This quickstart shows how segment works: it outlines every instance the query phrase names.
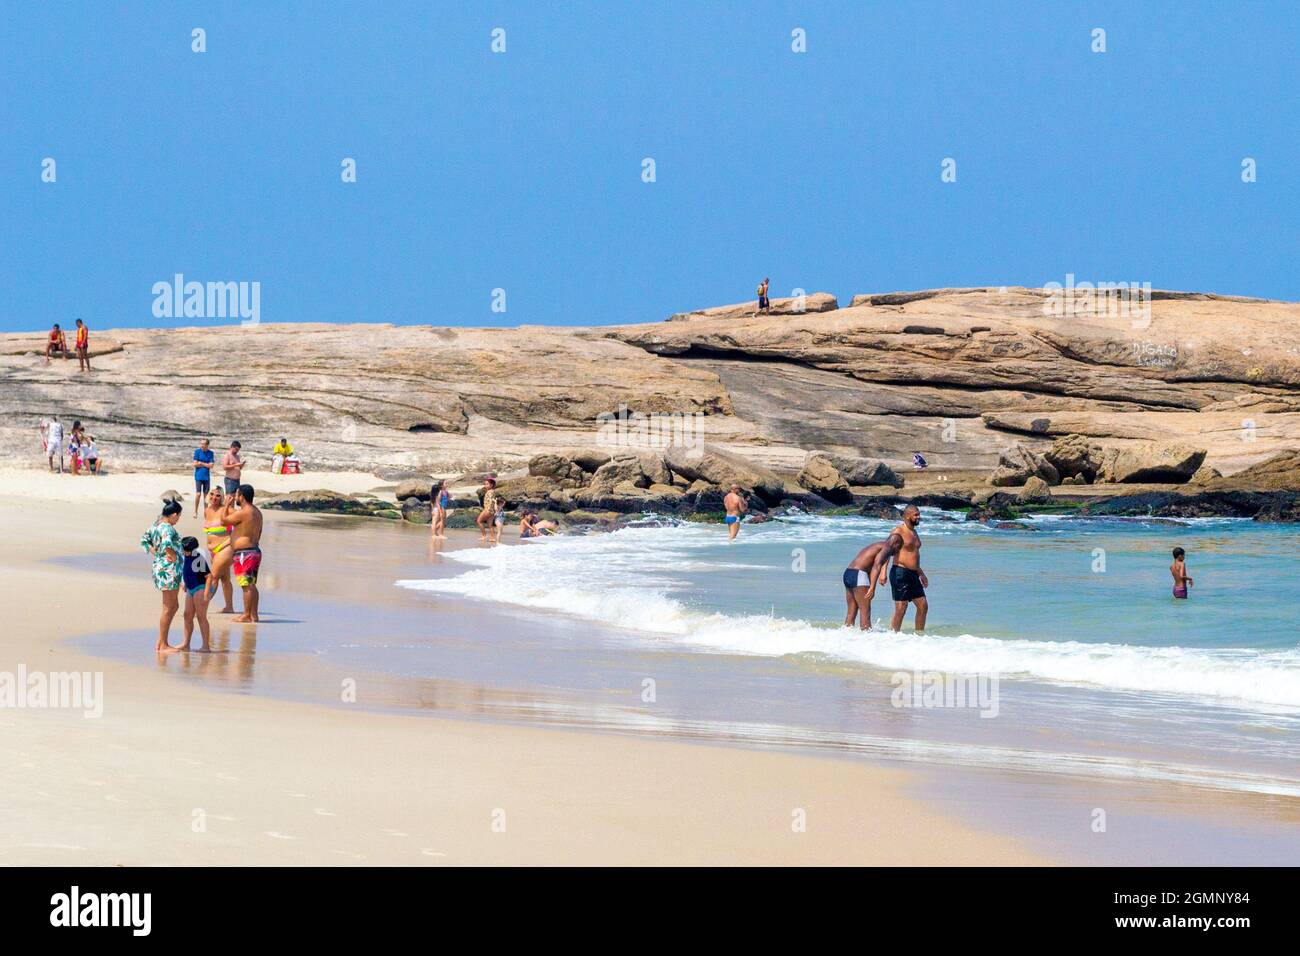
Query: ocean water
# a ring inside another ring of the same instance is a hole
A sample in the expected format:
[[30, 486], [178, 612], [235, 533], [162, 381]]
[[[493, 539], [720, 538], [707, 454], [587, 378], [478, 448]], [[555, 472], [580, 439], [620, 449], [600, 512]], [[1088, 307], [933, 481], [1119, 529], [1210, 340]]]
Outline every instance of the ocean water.
[[[866, 633], [841, 626], [846, 611], [840, 575], [859, 547], [886, 534], [893, 523], [871, 518], [795, 516], [745, 528], [734, 544], [717, 525], [638, 527], [607, 534], [547, 538], [517, 546], [449, 552], [437, 575], [399, 579], [398, 587], [495, 606], [592, 628], [606, 652], [696, 660], [689, 700], [677, 700], [674, 716], [732, 725], [735, 734], [822, 741], [826, 746], [976, 764], [1042, 768], [1134, 778], [1202, 782], [1215, 787], [1297, 795], [1300, 717], [1300, 611], [1292, 591], [1300, 576], [1300, 534], [1289, 528], [1221, 518], [1178, 522], [1040, 516], [1017, 530], [995, 529], [927, 508], [920, 528], [931, 608], [925, 633], [913, 633], [910, 612], [902, 634], [883, 629], [893, 608], [887, 587], [879, 590], [872, 608], [877, 627]], [[921, 683], [938, 675], [982, 675], [987, 688], [996, 678], [996, 706], [926, 706], [919, 696], [902, 708], [890, 693], [908, 678]], [[1173, 600], [1169, 570], [1173, 546], [1185, 547], [1194, 584], [1190, 601]]]

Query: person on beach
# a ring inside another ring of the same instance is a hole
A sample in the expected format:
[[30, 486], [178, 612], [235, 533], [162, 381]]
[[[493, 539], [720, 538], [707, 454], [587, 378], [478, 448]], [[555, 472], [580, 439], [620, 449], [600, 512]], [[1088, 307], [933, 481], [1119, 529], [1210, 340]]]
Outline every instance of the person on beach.
[[96, 442], [93, 436], [86, 436], [82, 449], [83, 460], [87, 473], [96, 476], [100, 474], [101, 462]]
[[279, 474], [283, 472], [284, 464], [285, 460], [293, 455], [293, 448], [285, 437], [281, 437], [272, 450], [272, 473]]
[[445, 526], [447, 517], [451, 510], [451, 501], [449, 492], [446, 487], [446, 480], [441, 480], [431, 487], [430, 499], [432, 508], [431, 521], [431, 536], [440, 538], [445, 537]]
[[153, 583], [162, 594], [162, 609], [159, 625], [159, 632], [155, 649], [158, 654], [172, 653], [178, 649], [169, 645], [169, 629], [178, 609], [178, 591], [183, 579], [182, 541], [175, 527], [183, 511], [182, 504], [169, 499], [164, 505], [160, 516], [140, 538], [140, 546], [153, 557], [152, 570]]
[[196, 537], [188, 536], [182, 539], [183, 560], [182, 580], [186, 595], [183, 620], [184, 632], [184, 642], [178, 649], [182, 651], [189, 651], [196, 618], [199, 627], [202, 643], [199, 653], [211, 652], [209, 623], [207, 617], [207, 592], [208, 564], [202, 554], [198, 552], [199, 543]]
[[211, 489], [211, 468], [214, 462], [214, 453], [210, 447], [210, 442], [208, 438], [200, 440], [199, 447], [193, 452], [192, 459], [195, 485], [194, 516], [197, 517], [200, 506], [208, 496]]
[[222, 465], [224, 472], [224, 489], [226, 497], [231, 497], [235, 495], [240, 487], [242, 471], [245, 463], [241, 456], [241, 443], [233, 440], [229, 449], [224, 455]]
[[901, 545], [901, 538], [892, 532], [889, 537], [863, 547], [849, 564], [843, 574], [842, 579], [845, 590], [847, 610], [844, 627], [852, 627], [856, 616], [860, 622], [860, 628], [865, 631], [871, 627], [871, 603], [876, 589], [878, 577], [882, 577], [882, 572]]
[[216, 523], [229, 526], [233, 556], [230, 567], [235, 582], [243, 591], [243, 613], [234, 620], [241, 623], [258, 623], [260, 595], [256, 584], [263, 556], [260, 547], [260, 539], [263, 529], [263, 513], [253, 504], [255, 491], [251, 485], [243, 484], [238, 487], [232, 498], [228, 498]]
[[[920, 556], [921, 541], [916, 529], [922, 518], [916, 505], [908, 505], [903, 512], [903, 520], [893, 533], [901, 539], [888, 574], [895, 607], [891, 625], [891, 629], [897, 633], [901, 628], [909, 602], [915, 606], [914, 631], [921, 632], [925, 626], [928, 609], [928, 602], [924, 590], [928, 585], [928, 579], [920, 565]], [[884, 583], [884, 574], [882, 570], [879, 583]]]
[[90, 366], [88, 354], [88, 328], [79, 317], [75, 320], [76, 326], [74, 345], [79, 364], [79, 372], [90, 371]]
[[757, 295], [758, 299], [756, 309], [754, 316], [770, 313], [770, 303], [768, 298], [769, 280], [766, 276], [759, 285], [757, 289]]
[[80, 476], [82, 460], [82, 450], [79, 423], [73, 429], [68, 441], [67, 447], [70, 471], [73, 476]]
[[544, 534], [551, 535], [555, 534], [558, 527], [557, 522], [547, 519], [540, 519], [538, 515], [530, 510], [526, 510], [521, 513], [520, 522], [520, 538], [527, 538], [540, 537]]
[[1190, 595], [1188, 590], [1193, 584], [1193, 579], [1186, 574], [1185, 553], [1183, 548], [1177, 547], [1172, 550], [1173, 563], [1169, 566], [1174, 582], [1172, 591], [1174, 599], [1187, 599]]
[[45, 435], [46, 451], [50, 472], [56, 471], [55, 459], [58, 458], [57, 473], [63, 474], [63, 425], [55, 415], [48, 424]]
[[928, 463], [922, 454], [918, 452], [913, 454], [913, 466], [915, 470], [924, 470], [928, 467]]
[[493, 517], [492, 536], [492, 544], [499, 544], [504, 526], [506, 517], [505, 512], [505, 501], [498, 496], [495, 501], [495, 509]]
[[65, 334], [61, 329], [58, 323], [54, 323], [49, 334], [45, 351], [45, 363], [49, 365], [52, 355], [61, 354], [65, 360], [69, 358]]
[[729, 540], [735, 540], [738, 534], [742, 517], [748, 510], [748, 502], [742, 493], [739, 485], [733, 483], [730, 487], [728, 494], [724, 498], [724, 506], [726, 513], [724, 521], [728, 528]]
[[497, 494], [495, 490], [496, 482], [495, 477], [489, 476], [484, 480], [484, 492], [482, 500], [482, 508], [476, 520], [476, 524], [480, 531], [480, 540], [484, 542], [488, 541], [490, 531], [495, 520]]
[[221, 520], [226, 504], [222, 490], [218, 488], [210, 490], [204, 512], [204, 527], [210, 559], [210, 566], [205, 597], [205, 604], [211, 601], [219, 582], [223, 593], [223, 607], [219, 613], [226, 614], [236, 613], [233, 604], [233, 587], [230, 574], [234, 551], [230, 548], [232, 528]]

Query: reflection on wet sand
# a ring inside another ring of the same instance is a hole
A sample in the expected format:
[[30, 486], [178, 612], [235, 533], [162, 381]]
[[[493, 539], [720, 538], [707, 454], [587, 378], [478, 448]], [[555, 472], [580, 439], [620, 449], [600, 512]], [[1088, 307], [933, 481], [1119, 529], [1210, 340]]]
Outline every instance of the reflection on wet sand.
[[194, 650], [158, 656], [158, 665], [161, 670], [207, 680], [245, 685], [251, 685], [253, 681], [255, 653], [257, 642], [257, 626], [228, 622], [226, 627], [220, 627], [221, 617], [212, 618], [211, 652], [205, 653]]

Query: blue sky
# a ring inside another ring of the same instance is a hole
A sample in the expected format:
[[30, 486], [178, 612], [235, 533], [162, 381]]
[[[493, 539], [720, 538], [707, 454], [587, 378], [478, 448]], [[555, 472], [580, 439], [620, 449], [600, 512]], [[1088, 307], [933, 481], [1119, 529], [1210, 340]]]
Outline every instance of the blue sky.
[[[838, 294], [932, 287], [1082, 281], [1148, 281], [1157, 287], [1300, 299], [1298, 19], [1291, 3], [1123, 3], [337, 3], [64, 3], [7, 7], [0, 36], [0, 330], [36, 329], [81, 316], [94, 328], [197, 323], [154, 319], [152, 285], [182, 272], [188, 280], [261, 282], [261, 321], [383, 321], [463, 325], [578, 324], [658, 320], [670, 312], [751, 298], [758, 279], [770, 274], [774, 296], [798, 287]], [[340, 181], [343, 157], [357, 160], [357, 183]], [[1257, 160], [1257, 182], [1241, 182], [1242, 158]], [[941, 183], [940, 163], [955, 158], [957, 182]], [[192, 28], [205, 28], [207, 52], [191, 51]], [[1092, 29], [1105, 28], [1107, 52], [1092, 53]], [[57, 182], [41, 182], [43, 158], [55, 158]], [[807, 53], [791, 52], [793, 29], [806, 30]], [[491, 52], [491, 30], [505, 29], [506, 53]], [[491, 311], [494, 288], [506, 289], [506, 313]], [[656, 182], [642, 182], [643, 158], [655, 159]]]

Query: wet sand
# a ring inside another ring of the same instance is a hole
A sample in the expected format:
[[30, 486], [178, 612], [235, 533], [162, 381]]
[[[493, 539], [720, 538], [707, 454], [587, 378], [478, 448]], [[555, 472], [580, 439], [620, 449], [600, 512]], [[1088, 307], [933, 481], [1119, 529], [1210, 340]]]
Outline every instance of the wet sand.
[[[0, 671], [99, 672], [104, 682], [104, 715], [89, 719], [73, 709], [0, 708], [2, 858], [10, 864], [272, 864], [1019, 864], [1057, 860], [1013, 837], [955, 817], [917, 795], [918, 774], [859, 761], [632, 736], [523, 726], [485, 707], [494, 720], [440, 720], [364, 706], [365, 680], [358, 676], [359, 703], [345, 703], [338, 669], [311, 667], [311, 651], [281, 652], [276, 634], [311, 628], [310, 610], [287, 617], [286, 605], [312, 607], [311, 596], [380, 610], [399, 598], [347, 574], [371, 559], [341, 528], [320, 528], [332, 550], [300, 554], [268, 547], [263, 604], [268, 622], [250, 629], [212, 615], [219, 654], [153, 657], [151, 632], [160, 603], [135, 542], [156, 513], [157, 490], [186, 487], [158, 476], [135, 476], [126, 493], [99, 486], [81, 498], [80, 478], [37, 496], [0, 495], [0, 516], [8, 533], [0, 546], [0, 572], [10, 619], [0, 651]], [[450, 603], [428, 616], [430, 630], [469, 629], [465, 641], [481, 641], [490, 617]], [[440, 711], [462, 716], [493, 696], [485, 681], [433, 683], [439, 700], [468, 702]], [[285, 687], [301, 680], [317, 694], [329, 683], [336, 699], [330, 706], [262, 695], [261, 680]], [[79, 642], [103, 633], [121, 636], [111, 658], [92, 654]], [[313, 519], [268, 513], [271, 528], [313, 523]], [[427, 532], [410, 527], [401, 533], [427, 548]], [[535, 697], [511, 697], [515, 709], [536, 709]], [[312, 574], [316, 561], [328, 562], [338, 574]], [[188, 513], [179, 530], [194, 531]], [[136, 577], [123, 573], [136, 560]]]

